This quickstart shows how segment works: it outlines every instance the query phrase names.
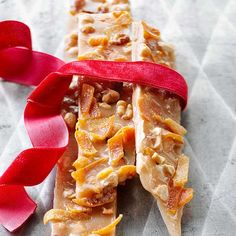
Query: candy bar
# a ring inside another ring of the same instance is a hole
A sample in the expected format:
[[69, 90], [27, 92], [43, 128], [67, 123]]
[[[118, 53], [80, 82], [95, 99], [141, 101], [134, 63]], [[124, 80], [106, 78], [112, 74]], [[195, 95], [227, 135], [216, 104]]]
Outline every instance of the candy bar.
[[[180, 124], [181, 108], [179, 99], [166, 91], [136, 85], [134, 89], [133, 99], [134, 113], [134, 121], [136, 137], [136, 159], [137, 173], [139, 174], [142, 185], [148, 191], [155, 197], [162, 216], [170, 235], [181, 235], [181, 221], [183, 206], [191, 200], [193, 193], [191, 188], [185, 188], [188, 178], [188, 171], [189, 161], [188, 157], [181, 153], [184, 143], [183, 135], [187, 132]], [[149, 26], [144, 22], [135, 22], [133, 25], [133, 34], [132, 61], [148, 61], [158, 63], [170, 67], [174, 67], [174, 52], [171, 46], [161, 41], [159, 31]]]
[[[50, 221], [53, 222], [52, 231], [52, 235], [57, 235], [61, 232], [69, 234], [83, 235], [105, 233], [112, 236], [115, 232], [115, 227], [121, 219], [122, 215], [116, 218], [116, 188], [119, 183], [123, 183], [128, 179], [132, 178], [136, 174], [134, 141], [133, 112], [131, 103], [132, 101], [132, 86], [128, 84], [104, 82], [91, 82], [87, 77], [79, 77], [79, 92], [78, 96], [79, 106], [79, 114], [78, 121], [76, 125], [75, 137], [78, 145], [78, 157], [75, 161], [75, 150], [73, 137], [71, 134], [70, 147], [60, 163], [59, 161], [55, 191], [54, 208], [45, 215], [45, 223]], [[103, 14], [94, 14], [82, 13], [78, 15], [79, 29], [79, 54], [78, 59], [93, 59], [123, 61], [128, 61], [131, 57], [130, 32], [131, 24], [131, 18], [128, 12], [121, 11]], [[74, 119], [66, 119], [68, 115], [63, 116], [69, 127], [73, 127]], [[73, 120], [73, 124], [68, 123]], [[75, 75], [74, 80], [78, 79]]]

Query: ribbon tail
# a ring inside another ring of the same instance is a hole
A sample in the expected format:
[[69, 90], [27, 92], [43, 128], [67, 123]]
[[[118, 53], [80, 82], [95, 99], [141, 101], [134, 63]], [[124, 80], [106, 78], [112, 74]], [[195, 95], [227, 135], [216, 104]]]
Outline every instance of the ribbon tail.
[[23, 186], [9, 186], [3, 185], [1, 186], [0, 187], [0, 222], [5, 228], [11, 232], [15, 231], [15, 230], [23, 224], [35, 211], [37, 205], [36, 204], [28, 195], [26, 191]]

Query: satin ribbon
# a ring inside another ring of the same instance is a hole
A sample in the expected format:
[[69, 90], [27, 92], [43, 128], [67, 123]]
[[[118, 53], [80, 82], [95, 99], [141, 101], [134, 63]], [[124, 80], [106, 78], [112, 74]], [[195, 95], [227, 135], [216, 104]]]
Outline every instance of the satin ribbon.
[[[0, 73], [7, 80], [29, 85], [36, 85], [42, 81], [38, 86], [29, 97], [25, 110], [24, 117], [26, 128], [32, 143], [34, 147], [23, 151], [16, 158], [0, 178], [0, 223], [10, 231], [14, 231], [25, 222], [28, 217], [35, 211], [36, 205], [32, 199], [26, 193], [24, 186], [31, 186], [39, 184], [45, 179], [66, 149], [68, 144], [68, 131], [63, 119], [60, 115], [60, 106], [63, 98], [69, 86], [73, 75], [79, 75], [86, 76], [95, 81], [101, 80], [105, 81], [122, 82], [128, 82], [167, 90], [179, 97], [183, 108], [187, 105], [187, 86], [185, 81], [182, 76], [175, 71], [157, 64], [145, 62], [121, 62], [99, 61], [88, 61], [72, 62], [64, 65], [59, 69], [57, 69], [59, 64], [64, 64], [59, 60], [55, 60], [55, 65], [53, 61], [47, 70], [41, 67], [49, 65], [51, 63], [44, 63], [48, 60], [54, 60], [52, 56], [46, 57], [41, 53], [41, 59], [33, 56], [28, 57], [14, 46], [21, 45], [23, 49], [34, 54], [30, 47], [31, 40], [26, 42], [23, 37], [15, 38], [18, 33], [13, 33], [9, 29], [10, 38], [15, 44], [7, 43], [8, 38], [2, 35], [0, 22], [0, 40], [5, 46], [0, 49], [0, 56], [5, 55], [7, 59], [12, 57], [6, 53], [5, 49], [11, 49], [11, 45], [17, 52], [14, 56], [23, 56], [23, 61], [15, 58], [6, 62]], [[22, 63], [20, 67], [18, 64], [12, 64], [17, 68], [17, 72], [9, 70], [12, 62], [17, 62]], [[43, 80], [44, 75], [49, 73], [53, 69], [58, 72], [51, 73]], [[25, 27], [25, 35], [30, 35], [28, 30]], [[45, 62], [31, 62], [37, 59]], [[26, 26], [19, 23], [19, 28]], [[13, 23], [14, 28], [16, 22]]]
[[[67, 130], [62, 119], [55, 110], [55, 107], [45, 109], [39, 107], [46, 104], [35, 104], [33, 101], [28, 103], [25, 112], [25, 122], [29, 124], [27, 129], [33, 145], [39, 147], [26, 150], [19, 154], [15, 160], [0, 179], [0, 223], [10, 231], [14, 231], [25, 222], [28, 218], [36, 209], [36, 203], [29, 197], [23, 186], [31, 185], [30, 182], [34, 185], [40, 183], [48, 174], [53, 167], [50, 160], [54, 160], [61, 156], [65, 149], [68, 140], [65, 139], [63, 145], [59, 142], [53, 146], [47, 135], [40, 138], [40, 132], [50, 129], [56, 133], [59, 126], [62, 130], [62, 135], [67, 136]], [[0, 24], [0, 76], [9, 81], [31, 86], [32, 85], [37, 85], [50, 73], [55, 71], [65, 63], [61, 60], [48, 54], [35, 51], [32, 50], [32, 43], [30, 31], [27, 25], [17, 21], [2, 21]], [[35, 173], [39, 181], [31, 181], [30, 177]], [[42, 159], [48, 159], [49, 161], [45, 169], [45, 162], [41, 162]], [[11, 177], [11, 182], [4, 181]], [[57, 141], [62, 139], [54, 137]], [[52, 146], [53, 151], [50, 151]]]
[[27, 85], [37, 85], [50, 73], [55, 71], [59, 68], [65, 63], [61, 60], [51, 55], [45, 53], [34, 51], [32, 49], [32, 43], [30, 31], [29, 27], [23, 23], [16, 21], [2, 21], [0, 24], [0, 77], [2, 77], [6, 80], [17, 83]]

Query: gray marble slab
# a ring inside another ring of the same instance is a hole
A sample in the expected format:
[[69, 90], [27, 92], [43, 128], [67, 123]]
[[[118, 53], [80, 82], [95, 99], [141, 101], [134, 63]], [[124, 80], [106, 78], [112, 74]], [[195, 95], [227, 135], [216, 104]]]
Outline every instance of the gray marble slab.
[[[183, 124], [188, 129], [185, 152], [190, 156], [190, 184], [195, 190], [194, 199], [185, 207], [183, 219], [183, 236], [190, 236], [232, 236], [236, 235], [236, 26], [236, 0], [131, 0], [134, 19], [143, 19], [160, 29], [164, 40], [175, 45], [177, 57], [177, 70], [184, 75], [189, 85], [189, 101], [188, 108], [183, 114]], [[46, 52], [59, 56], [62, 50], [67, 21], [67, 10], [68, 0], [0, 0], [0, 20], [11, 19], [21, 20], [30, 26], [32, 31], [34, 48]], [[0, 175], [4, 171], [14, 158], [22, 150], [31, 146], [23, 124], [23, 111], [28, 94], [33, 90], [27, 87], [5, 82], [0, 82]], [[149, 194], [141, 188], [138, 177], [125, 186], [119, 187], [118, 208], [124, 215], [124, 219], [118, 227], [117, 235], [140, 236], [168, 235], [155, 202]], [[43, 215], [52, 205], [55, 169], [42, 184], [26, 189], [38, 204], [37, 211], [30, 219], [17, 233], [11, 234], [0, 226], [0, 236], [33, 236], [50, 235], [50, 226], [43, 226], [42, 219]]]

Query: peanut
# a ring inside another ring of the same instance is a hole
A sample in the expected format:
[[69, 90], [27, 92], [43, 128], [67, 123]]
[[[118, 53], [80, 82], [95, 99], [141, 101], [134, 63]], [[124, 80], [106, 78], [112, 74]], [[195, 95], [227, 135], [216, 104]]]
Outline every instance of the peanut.
[[175, 168], [171, 165], [165, 164], [163, 166], [163, 170], [165, 174], [173, 176], [175, 172]]
[[90, 23], [94, 23], [94, 21], [93, 17], [87, 15], [82, 18], [82, 23], [85, 24]]
[[97, 8], [98, 12], [103, 13], [108, 13], [109, 11], [109, 7], [105, 4], [101, 4], [103, 5], [98, 6], [98, 10]]
[[104, 102], [103, 103], [99, 103], [99, 107], [104, 108], [102, 109], [107, 109], [107, 110], [111, 109], [111, 105], [108, 104]]
[[120, 99], [117, 103], [117, 114], [121, 117], [125, 114], [126, 110], [127, 104], [125, 101], [121, 100]]
[[78, 37], [77, 32], [75, 32], [71, 33], [69, 36], [68, 34], [65, 40], [66, 46], [66, 50], [68, 50], [72, 47], [78, 46], [77, 45], [78, 41]]
[[86, 34], [90, 34], [95, 32], [95, 28], [94, 27], [90, 25], [87, 25], [81, 28], [81, 32]]
[[71, 112], [69, 112], [65, 114], [64, 118], [65, 122], [70, 130], [74, 130], [75, 129], [76, 121], [76, 115]]
[[94, 47], [95, 46], [106, 46], [108, 43], [108, 38], [107, 36], [99, 35], [101, 36], [97, 36], [91, 37], [88, 41], [89, 45]]
[[120, 34], [116, 34], [112, 39], [111, 37], [110, 44], [115, 45], [122, 45], [126, 44], [130, 42], [130, 37], [128, 35], [121, 33]]
[[131, 104], [127, 104], [129, 105], [127, 106], [125, 114], [122, 116], [122, 119], [126, 120], [130, 120], [133, 116], [133, 109]]
[[154, 195], [156, 195], [163, 201], [167, 201], [169, 197], [169, 194], [167, 185], [160, 185], [153, 190]]
[[155, 152], [152, 156], [151, 158], [158, 164], [162, 164], [165, 160], [165, 158], [164, 157], [160, 155]]
[[106, 103], [110, 104], [114, 103], [118, 101], [120, 97], [120, 95], [117, 91], [110, 89], [106, 90], [104, 92], [103, 98], [102, 96], [102, 101]]

